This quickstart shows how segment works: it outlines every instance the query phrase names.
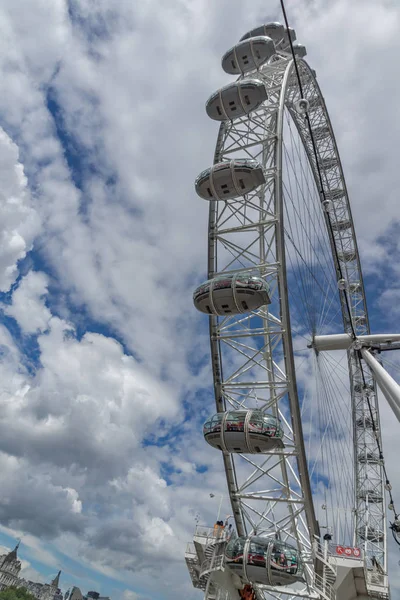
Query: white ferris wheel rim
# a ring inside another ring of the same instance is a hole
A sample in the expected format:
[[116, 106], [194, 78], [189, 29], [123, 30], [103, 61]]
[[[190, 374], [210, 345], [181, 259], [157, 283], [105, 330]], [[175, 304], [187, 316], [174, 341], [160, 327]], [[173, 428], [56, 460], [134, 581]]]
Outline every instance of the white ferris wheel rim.
[[[307, 461], [302, 432], [302, 423], [296, 386], [296, 369], [294, 364], [292, 332], [290, 328], [290, 314], [285, 265], [285, 232], [283, 220], [282, 189], [282, 161], [284, 122], [284, 113], [287, 109], [287, 99], [289, 87], [289, 79], [294, 76], [293, 62], [290, 58], [282, 58], [278, 61], [268, 64], [255, 74], [262, 75], [265, 83], [270, 82], [267, 92], [271, 95], [267, 102], [271, 102], [273, 83], [279, 81], [279, 68], [281, 68], [279, 90], [274, 92], [279, 100], [274, 158], [274, 167], [279, 174], [274, 194], [279, 223], [276, 234], [279, 257], [277, 271], [280, 293], [280, 307], [282, 326], [282, 343], [285, 348], [286, 364], [285, 373], [288, 380], [289, 395], [291, 400], [292, 426], [296, 441], [298, 472], [296, 477], [304, 500], [304, 514], [309, 534], [307, 541], [302, 533], [298, 538], [303, 554], [310, 553], [312, 537], [319, 534], [314, 508], [314, 501], [307, 470]], [[329, 127], [329, 141], [337, 160], [337, 167], [340, 177], [340, 184], [350, 223], [351, 241], [350, 245], [355, 255], [352, 261], [351, 281], [357, 280], [360, 286], [355, 293], [357, 297], [351, 304], [351, 309], [355, 307], [357, 315], [363, 314], [365, 318], [362, 325], [355, 324], [360, 334], [369, 334], [368, 316], [357, 244], [345, 181], [338, 151], [328, 113], [320, 89], [313, 73], [305, 61], [299, 60], [303, 72], [307, 72], [312, 89], [317, 92], [318, 99], [325, 121]], [[221, 321], [216, 317], [210, 316], [210, 333], [216, 405], [218, 413], [227, 410], [223, 390], [224, 357], [221, 348], [222, 335], [218, 333]], [[239, 536], [251, 533], [245, 523], [246, 519], [245, 494], [238, 498], [238, 478], [234, 458], [229, 453], [224, 453], [223, 458], [229, 493]], [[225, 271], [218, 268], [217, 254], [218, 246], [218, 202], [212, 201], [210, 206], [209, 229], [209, 255], [208, 260], [209, 278]], [[232, 121], [221, 123], [216, 147], [214, 164], [224, 159], [224, 145], [227, 129], [232, 126]], [[354, 379], [355, 364], [349, 361], [350, 378]], [[385, 540], [381, 542], [384, 564], [386, 566]], [[292, 508], [292, 515], [288, 520], [302, 518], [302, 514], [295, 514]], [[330, 237], [331, 250], [333, 257], [335, 240]], [[342, 307], [345, 311], [344, 295], [340, 293]], [[358, 448], [354, 449], [354, 461], [358, 455]], [[274, 597], [274, 592], [270, 589], [267, 593]], [[270, 333], [264, 331], [264, 336], [270, 337]], [[266, 266], [263, 264], [258, 267], [265, 270]], [[311, 156], [311, 151], [309, 147], [306, 151]], [[293, 497], [293, 506], [299, 506], [295, 502]], [[383, 525], [386, 518], [383, 512]], [[357, 418], [353, 413], [353, 422]], [[314, 164], [314, 175], [317, 176]], [[272, 72], [275, 68], [276, 77]], [[250, 114], [249, 120], [254, 119]], [[351, 388], [352, 396], [355, 391]], [[354, 465], [355, 473], [358, 468]]]

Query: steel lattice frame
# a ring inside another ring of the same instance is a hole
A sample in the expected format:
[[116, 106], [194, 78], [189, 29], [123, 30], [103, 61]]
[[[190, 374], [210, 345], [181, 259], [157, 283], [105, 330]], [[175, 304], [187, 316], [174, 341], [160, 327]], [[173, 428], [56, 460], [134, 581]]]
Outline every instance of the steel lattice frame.
[[[241, 455], [241, 466], [232, 454], [224, 452], [223, 459], [238, 535], [277, 532], [281, 538], [298, 547], [306, 561], [307, 583], [302, 589], [293, 589], [289, 594], [316, 597], [313, 582], [312, 543], [320, 534], [314, 510], [303, 439], [293, 355], [286, 275], [282, 193], [282, 160], [283, 110], [289, 110], [305, 149], [317, 184], [319, 176], [306, 119], [295, 110], [295, 103], [300, 97], [293, 61], [289, 56], [277, 56], [254, 75], [263, 81], [268, 93], [268, 100], [250, 115], [221, 123], [213, 162], [225, 161], [237, 156], [257, 158], [264, 166], [266, 183], [254, 192], [227, 203], [210, 202], [208, 272], [210, 279], [217, 274], [243, 270], [260, 274], [268, 280], [275, 303], [246, 315], [210, 318], [210, 336], [216, 407], [219, 412], [234, 408], [256, 406], [280, 416], [285, 426], [285, 448], [262, 456]], [[340, 291], [344, 331], [351, 332], [350, 317], [357, 335], [369, 332], [368, 318], [356, 241], [344, 178], [333, 132], [323, 98], [313, 72], [303, 60], [297, 59], [305, 98], [310, 99], [309, 118], [313, 131], [329, 130], [328, 135], [314, 136], [325, 195], [331, 203], [331, 209], [325, 217], [337, 279], [343, 277], [348, 283], [347, 291], [352, 314], [349, 318], [344, 292]], [[353, 416], [355, 476], [354, 506], [355, 510], [354, 544], [363, 548], [369, 560], [374, 556], [386, 571], [385, 511], [383, 502], [367, 503], [362, 491], [373, 489], [384, 498], [382, 464], [367, 458], [376, 454], [376, 439], [368, 426], [369, 409], [366, 396], [368, 392], [378, 428], [379, 418], [375, 387], [367, 366], [361, 363], [356, 350], [351, 349], [348, 354]], [[267, 597], [282, 597], [282, 591], [256, 586]], [[368, 539], [372, 530], [380, 532], [379, 539]], [[367, 381], [367, 391], [363, 385], [361, 365]], [[350, 226], [344, 229], [338, 224], [350, 220]]]

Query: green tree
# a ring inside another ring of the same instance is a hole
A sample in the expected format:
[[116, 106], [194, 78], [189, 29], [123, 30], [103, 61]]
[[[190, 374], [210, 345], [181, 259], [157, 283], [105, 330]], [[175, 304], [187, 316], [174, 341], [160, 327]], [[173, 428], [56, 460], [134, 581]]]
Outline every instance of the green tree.
[[34, 596], [25, 589], [27, 588], [17, 588], [12, 586], [0, 592], [0, 600], [36, 600]]

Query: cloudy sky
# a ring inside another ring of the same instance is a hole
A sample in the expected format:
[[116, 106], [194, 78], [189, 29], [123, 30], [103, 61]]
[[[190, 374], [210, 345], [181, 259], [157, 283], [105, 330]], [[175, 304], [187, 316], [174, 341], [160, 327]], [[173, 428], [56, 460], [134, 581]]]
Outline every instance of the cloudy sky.
[[[192, 308], [191, 294], [195, 284], [205, 278], [207, 205], [194, 194], [193, 178], [211, 163], [218, 125], [205, 115], [204, 102], [213, 91], [232, 79], [220, 69], [220, 57], [245, 31], [267, 20], [282, 20], [277, 2], [230, 0], [119, 0], [2, 0], [0, 11], [0, 303], [0, 365], [0, 544], [9, 549], [20, 536], [25, 576], [47, 580], [63, 568], [62, 586], [79, 585], [84, 592], [94, 588], [116, 600], [149, 600], [198, 597], [191, 587], [183, 558], [198, 513], [203, 523], [214, 521], [218, 502], [208, 494], [225, 492], [220, 457], [203, 443], [200, 426], [212, 406], [206, 322]], [[400, 329], [399, 200], [400, 78], [395, 77], [400, 49], [400, 5], [394, 0], [287, 0], [288, 15], [300, 41], [307, 45], [309, 62], [316, 70], [334, 126], [348, 184], [366, 282], [373, 331]], [[395, 474], [399, 430], [382, 403], [383, 436], [388, 469], [400, 495], [400, 476]], [[396, 567], [400, 554], [391, 546], [392, 581], [400, 585]]]

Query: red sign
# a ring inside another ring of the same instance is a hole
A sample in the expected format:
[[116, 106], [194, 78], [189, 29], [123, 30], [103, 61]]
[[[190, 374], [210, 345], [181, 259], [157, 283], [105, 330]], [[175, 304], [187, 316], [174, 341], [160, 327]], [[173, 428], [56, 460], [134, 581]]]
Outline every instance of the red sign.
[[352, 557], [353, 556], [357, 558], [361, 557], [361, 552], [359, 548], [348, 547], [344, 547], [344, 546], [339, 545], [337, 546], [336, 547], [336, 554], [340, 555], [344, 555], [348, 557]]

